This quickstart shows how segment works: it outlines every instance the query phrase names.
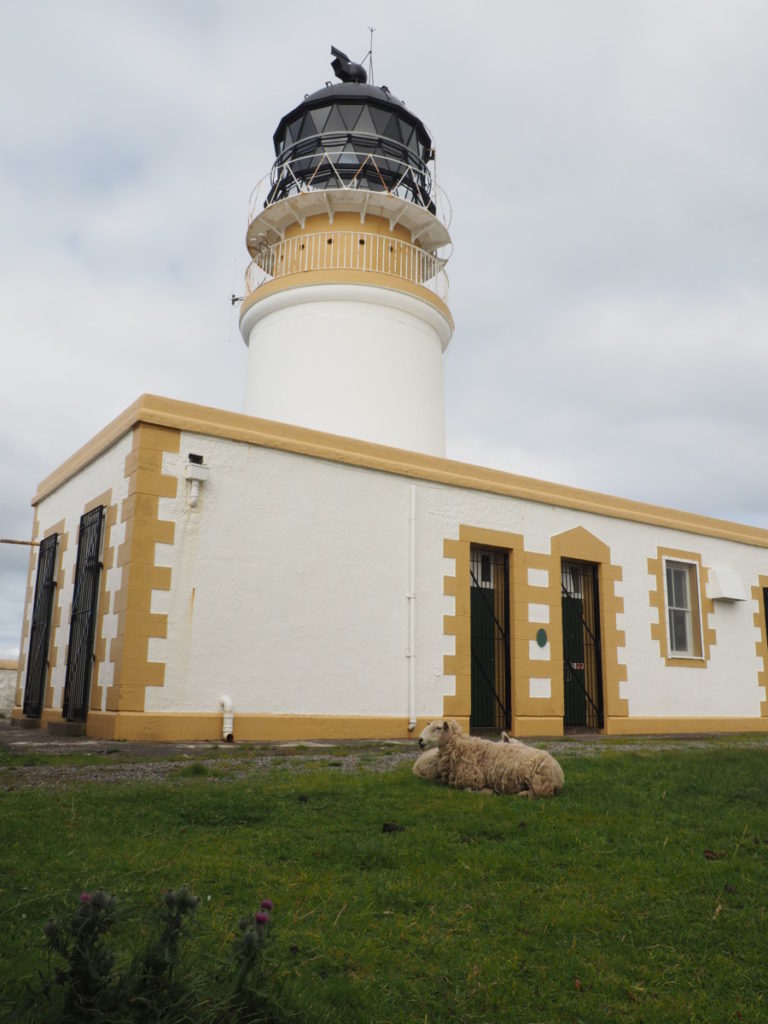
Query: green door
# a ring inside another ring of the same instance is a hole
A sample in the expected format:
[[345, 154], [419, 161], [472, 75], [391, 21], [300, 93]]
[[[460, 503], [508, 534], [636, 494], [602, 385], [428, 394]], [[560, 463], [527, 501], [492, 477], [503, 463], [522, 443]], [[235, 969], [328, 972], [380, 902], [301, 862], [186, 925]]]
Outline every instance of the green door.
[[599, 729], [604, 725], [598, 581], [597, 566], [591, 563], [563, 560], [561, 570], [564, 691], [564, 726]]
[[471, 703], [471, 712], [470, 725], [475, 728], [493, 728], [495, 721], [495, 681], [496, 677], [495, 658], [495, 624], [493, 610], [493, 590], [472, 586], [471, 591], [471, 626], [472, 642]]
[[564, 664], [564, 726], [586, 726], [586, 703], [584, 646], [583, 601], [580, 596], [574, 596], [564, 593], [562, 600], [562, 617]]
[[500, 730], [511, 726], [511, 687], [509, 646], [508, 553], [499, 550], [473, 547], [471, 551], [470, 627], [471, 637], [471, 697], [470, 728], [478, 730]]

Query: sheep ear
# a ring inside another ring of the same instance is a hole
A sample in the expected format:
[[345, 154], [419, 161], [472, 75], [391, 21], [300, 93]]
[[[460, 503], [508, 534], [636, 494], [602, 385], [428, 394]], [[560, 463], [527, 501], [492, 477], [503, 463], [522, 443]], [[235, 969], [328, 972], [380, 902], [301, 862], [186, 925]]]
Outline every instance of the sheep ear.
[[443, 723], [443, 731], [446, 732], [449, 730], [449, 724], [446, 720]]

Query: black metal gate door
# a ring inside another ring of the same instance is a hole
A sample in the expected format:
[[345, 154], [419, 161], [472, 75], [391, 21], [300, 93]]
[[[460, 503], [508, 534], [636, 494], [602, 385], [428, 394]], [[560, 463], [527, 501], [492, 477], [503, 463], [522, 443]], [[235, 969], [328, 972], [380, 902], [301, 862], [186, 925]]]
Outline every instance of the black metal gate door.
[[470, 594], [471, 670], [471, 698], [470, 727], [474, 729], [508, 729], [511, 724], [511, 686], [509, 640], [509, 572], [508, 553], [497, 550], [472, 547], [470, 555], [471, 589]]
[[48, 666], [48, 656], [54, 592], [56, 585], [54, 577], [58, 539], [58, 534], [53, 534], [42, 541], [39, 548], [35, 590], [33, 602], [33, 608], [23, 706], [23, 714], [28, 717], [37, 718], [41, 717]]
[[562, 616], [564, 671], [564, 727], [602, 728], [604, 723], [598, 580], [596, 564], [563, 560], [561, 569], [562, 591]]
[[103, 519], [103, 505], [81, 516], [69, 639], [69, 649], [64, 693], [63, 716], [70, 721], [85, 721], [87, 715], [94, 648], [98, 594], [102, 566], [101, 559], [101, 543]]

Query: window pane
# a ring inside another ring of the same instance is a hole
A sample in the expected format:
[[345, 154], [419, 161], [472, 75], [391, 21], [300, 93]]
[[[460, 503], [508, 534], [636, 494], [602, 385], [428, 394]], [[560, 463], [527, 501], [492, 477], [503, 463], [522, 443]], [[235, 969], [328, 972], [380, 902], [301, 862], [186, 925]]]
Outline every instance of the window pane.
[[668, 605], [671, 606], [675, 606], [675, 590], [674, 586], [675, 582], [675, 578], [674, 569], [669, 565], [667, 565], [666, 570], [667, 595]]
[[[322, 107], [308, 112], [302, 137], [306, 137], [311, 134], [320, 134], [323, 130], [331, 108], [329, 107]], [[314, 127], [314, 131], [310, 130]]]
[[348, 130], [354, 129], [363, 108], [361, 104], [339, 104], [339, 111], [344, 123], [344, 127]]
[[371, 110], [367, 107], [363, 107], [355, 127], [355, 132], [375, 135], [379, 134], [376, 128], [373, 120], [371, 116]]
[[316, 134], [316, 127], [313, 118], [311, 114], [306, 114], [300, 126], [297, 121], [293, 131], [294, 137], [304, 139]]
[[688, 572], [686, 568], [668, 564], [667, 567], [667, 580], [668, 600], [670, 608], [690, 609], [687, 584], [688, 580]]
[[670, 609], [669, 614], [670, 642], [672, 652], [677, 653], [690, 653], [690, 648], [688, 639], [689, 633], [688, 624], [689, 616], [686, 611], [674, 610]]
[[680, 603], [679, 596], [679, 574], [673, 567], [668, 567], [667, 572], [667, 582], [669, 603], [671, 607], [678, 607]]
[[372, 116], [375, 127], [376, 134], [380, 135], [384, 133], [387, 123], [391, 115], [390, 111], [386, 109], [382, 109], [375, 107], [370, 107], [370, 112]]
[[679, 607], [689, 610], [690, 606], [689, 584], [690, 578], [689, 571], [687, 568], [681, 569], [675, 571], [676, 579], [676, 587]]
[[399, 119], [393, 114], [388, 120], [382, 133], [382, 134], [388, 138], [394, 139], [401, 142], [401, 136], [399, 128]]
[[324, 132], [343, 132], [347, 130], [343, 120], [338, 106], [334, 104], [323, 129]]

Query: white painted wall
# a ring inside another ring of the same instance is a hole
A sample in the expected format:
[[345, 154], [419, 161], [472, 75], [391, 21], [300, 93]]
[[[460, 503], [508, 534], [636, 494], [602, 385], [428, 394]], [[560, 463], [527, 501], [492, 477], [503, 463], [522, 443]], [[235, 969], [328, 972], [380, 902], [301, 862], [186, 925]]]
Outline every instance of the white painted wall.
[[[112, 503], [118, 503], [117, 523], [112, 527], [110, 541], [115, 550], [124, 541], [126, 525], [120, 522], [120, 504], [128, 495], [128, 483], [124, 476], [125, 459], [132, 447], [132, 438], [129, 433], [37, 505], [37, 513], [39, 524], [38, 539], [44, 537], [47, 530], [64, 518], [69, 536], [68, 547], [60, 556], [60, 564], [64, 570], [64, 581], [61, 595], [57, 595], [57, 604], [62, 610], [59, 628], [52, 630], [51, 643], [58, 646], [58, 664], [53, 668], [51, 678], [54, 689], [54, 707], [61, 708], [66, 674], [65, 652], [69, 638], [70, 614], [73, 596], [79, 522], [86, 505], [107, 490], [112, 489]], [[121, 570], [115, 565], [106, 571], [106, 585], [109, 596], [109, 609], [104, 615], [103, 634], [107, 639], [107, 652], [110, 638], [116, 635], [117, 617], [113, 610], [112, 596], [119, 587], [121, 580]], [[100, 664], [98, 683], [105, 688], [113, 681], [113, 664], [108, 660]], [[29, 635], [23, 641], [25, 658], [28, 653]], [[24, 619], [31, 618], [31, 609], [27, 608]], [[33, 575], [32, 588], [34, 593], [35, 579]]]
[[244, 408], [248, 414], [346, 436], [440, 456], [445, 456], [445, 437], [442, 354], [450, 339], [452, 326], [431, 304], [399, 291], [375, 286], [327, 285], [291, 289], [271, 295], [254, 304], [244, 315], [240, 328], [249, 347]]
[[[188, 507], [184, 486], [176, 499], [161, 499], [160, 516], [177, 522], [176, 544], [157, 547], [157, 562], [173, 567], [173, 590], [153, 594], [152, 611], [169, 614], [168, 639], [150, 639], [149, 658], [166, 661], [166, 685], [147, 692], [147, 711], [218, 710], [219, 695], [228, 694], [238, 712], [347, 715], [406, 716], [408, 711], [408, 592], [410, 483], [400, 478], [198, 436], [182, 436], [181, 455], [164, 455], [164, 472], [181, 476], [189, 451], [202, 455], [211, 472], [194, 511]], [[417, 527], [417, 663], [420, 683], [417, 709], [434, 708], [448, 688], [442, 674], [442, 652], [450, 648], [439, 630], [430, 627], [453, 609], [453, 600], [442, 596], [443, 559], [425, 558]]]
[[[180, 455], [164, 455], [164, 470], [182, 481], [177, 499], [160, 499], [160, 516], [177, 522], [176, 544], [158, 547], [157, 562], [173, 568], [173, 590], [153, 594], [153, 611], [168, 613], [168, 639], [151, 639], [149, 657], [166, 662], [166, 686], [147, 691], [147, 711], [218, 711], [219, 696], [229, 694], [237, 712], [391, 716], [408, 715], [408, 584], [410, 479], [199, 435], [183, 435]], [[457, 538], [460, 524], [524, 534], [529, 548], [549, 551], [549, 537], [581, 525], [610, 547], [612, 562], [624, 568], [617, 592], [625, 598], [625, 613], [618, 618], [628, 643], [620, 653], [629, 677], [621, 688], [632, 716], [758, 716], [765, 693], [756, 683], [760, 668], [751, 588], [760, 573], [768, 574], [768, 550], [439, 484], [416, 482], [416, 714], [441, 714], [443, 696], [453, 690], [453, 680], [442, 676], [443, 654], [452, 652], [453, 640], [443, 636], [443, 616], [453, 612], [453, 599], [442, 595], [444, 574], [453, 572], [453, 561], [442, 556], [444, 538]], [[703, 563], [731, 569], [742, 581], [749, 600], [735, 604], [717, 603], [710, 624], [718, 635], [707, 668], [666, 667], [650, 631], [655, 614], [648, 597], [655, 584], [647, 574], [647, 558], [656, 556], [658, 545], [702, 553]], [[194, 511], [188, 507], [183, 472], [189, 452], [203, 455], [210, 472]], [[545, 647], [531, 696], [547, 696], [546, 680], [562, 669], [548, 663]]]

